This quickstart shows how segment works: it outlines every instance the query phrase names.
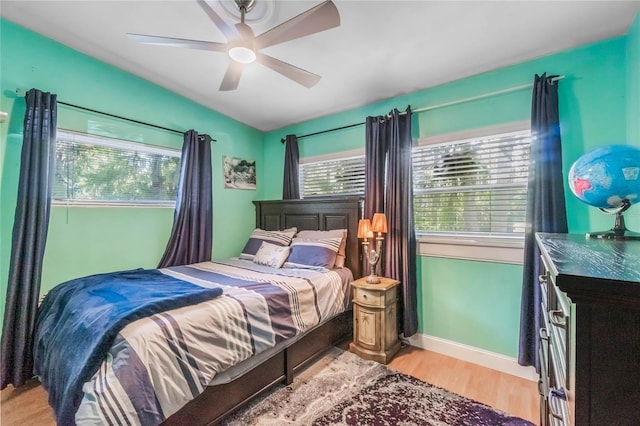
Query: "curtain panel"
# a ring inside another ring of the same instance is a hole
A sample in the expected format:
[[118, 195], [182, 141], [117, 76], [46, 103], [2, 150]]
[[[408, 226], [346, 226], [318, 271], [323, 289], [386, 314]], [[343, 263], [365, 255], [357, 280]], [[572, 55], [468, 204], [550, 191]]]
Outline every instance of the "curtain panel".
[[25, 114], [16, 210], [13, 228], [8, 280], [3, 323], [1, 347], [1, 390], [11, 383], [17, 388], [33, 376], [33, 334], [41, 285], [42, 265], [48, 229], [55, 165], [55, 153], [57, 114], [57, 95], [32, 89], [25, 94], [26, 110]]
[[375, 117], [367, 117], [365, 124], [366, 127], [365, 132], [366, 141], [365, 148], [365, 186], [364, 217], [371, 219], [376, 212], [384, 212], [385, 204], [385, 177], [388, 139], [387, 128], [388, 123], [385, 117], [381, 116]]
[[300, 199], [299, 180], [299, 153], [298, 140], [295, 135], [287, 135], [285, 143], [284, 177], [283, 182], [283, 200], [294, 199]]
[[518, 363], [525, 366], [533, 366], [539, 371], [538, 349], [540, 344], [538, 335], [541, 323], [540, 288], [538, 282], [540, 254], [535, 239], [535, 232], [567, 233], [568, 229], [566, 215], [564, 188], [565, 179], [562, 174], [562, 151], [558, 107], [558, 83], [545, 73], [541, 76], [535, 75], [532, 97], [531, 118], [531, 127], [532, 137], [530, 157], [527, 203], [524, 259], [521, 304], [521, 314]]
[[159, 268], [171, 266], [196, 263], [211, 260], [212, 252], [212, 177], [211, 154], [211, 139], [209, 135], [199, 136], [195, 130], [190, 130], [185, 133], [182, 151], [179, 186], [172, 230], [165, 252], [158, 266]]
[[364, 217], [371, 218], [375, 212], [383, 212], [387, 215], [388, 231], [384, 247], [382, 275], [399, 280], [401, 284], [401, 297], [403, 302], [399, 310], [401, 332], [407, 337], [417, 333], [416, 256], [416, 243], [413, 220], [412, 143], [411, 131], [412, 127], [412, 109], [408, 108], [403, 114], [395, 108], [388, 116], [366, 117], [365, 168], [365, 194]]

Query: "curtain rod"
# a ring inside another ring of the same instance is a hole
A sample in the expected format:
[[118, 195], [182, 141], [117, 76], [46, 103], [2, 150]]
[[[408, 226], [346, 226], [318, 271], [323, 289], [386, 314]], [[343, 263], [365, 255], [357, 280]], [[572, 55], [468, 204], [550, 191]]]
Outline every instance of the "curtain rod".
[[[515, 86], [508, 88], [460, 99], [455, 100], [448, 102], [420, 108], [411, 111], [413, 113], [418, 113], [454, 105], [468, 102], [494, 96], [500, 95], [533, 87], [533, 83], [526, 84]], [[334, 128], [325, 130], [303, 135], [296, 137], [299, 139], [312, 136], [344, 129], [358, 126], [366, 124], [366, 122], [361, 122], [353, 124]], [[556, 76], [551, 79], [554, 82], [565, 78], [564, 74], [559, 76]], [[281, 143], [283, 144], [287, 141], [283, 138], [281, 138]], [[402, 112], [398, 113], [403, 116], [406, 112]]]
[[[158, 129], [182, 135], [184, 135], [185, 132], [149, 123], [125, 117], [81, 106], [57, 100], [57, 103], [63, 105], [74, 108], [98, 114], [110, 117], [115, 118], [134, 123], [139, 124]], [[17, 96], [25, 96], [25, 92], [17, 88], [15, 92]], [[199, 139], [204, 139], [205, 134], [199, 135]], [[211, 138], [211, 142], [217, 142], [216, 139]]]

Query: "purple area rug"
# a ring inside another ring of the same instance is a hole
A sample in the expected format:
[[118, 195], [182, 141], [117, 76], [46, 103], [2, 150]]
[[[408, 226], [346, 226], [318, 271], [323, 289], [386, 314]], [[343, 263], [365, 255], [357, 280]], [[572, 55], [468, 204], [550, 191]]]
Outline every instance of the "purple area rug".
[[255, 399], [251, 403], [228, 418], [223, 424], [230, 426], [261, 425], [359, 425], [461, 425], [507, 425], [511, 426], [532, 425], [531, 423], [411, 377], [394, 371], [385, 366], [372, 361], [366, 361], [351, 353], [334, 347], [315, 363], [297, 375], [290, 386], [279, 386]]

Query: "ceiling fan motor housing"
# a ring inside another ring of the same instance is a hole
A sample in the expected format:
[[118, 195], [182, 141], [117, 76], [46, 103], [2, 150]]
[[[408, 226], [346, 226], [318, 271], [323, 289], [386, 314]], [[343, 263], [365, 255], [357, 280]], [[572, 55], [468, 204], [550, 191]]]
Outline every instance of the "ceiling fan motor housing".
[[237, 5], [240, 11], [244, 10], [245, 13], [251, 11], [255, 5], [256, 1], [257, 0], [234, 0]]

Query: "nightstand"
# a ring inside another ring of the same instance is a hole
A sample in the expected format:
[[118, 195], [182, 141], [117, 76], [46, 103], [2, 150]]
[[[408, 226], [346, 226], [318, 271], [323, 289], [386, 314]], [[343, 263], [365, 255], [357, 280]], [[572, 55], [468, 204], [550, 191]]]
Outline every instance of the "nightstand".
[[381, 282], [377, 284], [367, 284], [367, 276], [352, 282], [353, 296], [354, 329], [353, 336], [354, 340], [349, 346], [350, 351], [365, 359], [373, 360], [384, 364], [388, 363], [400, 348], [397, 329], [397, 292], [399, 281], [387, 278], [380, 278]]

